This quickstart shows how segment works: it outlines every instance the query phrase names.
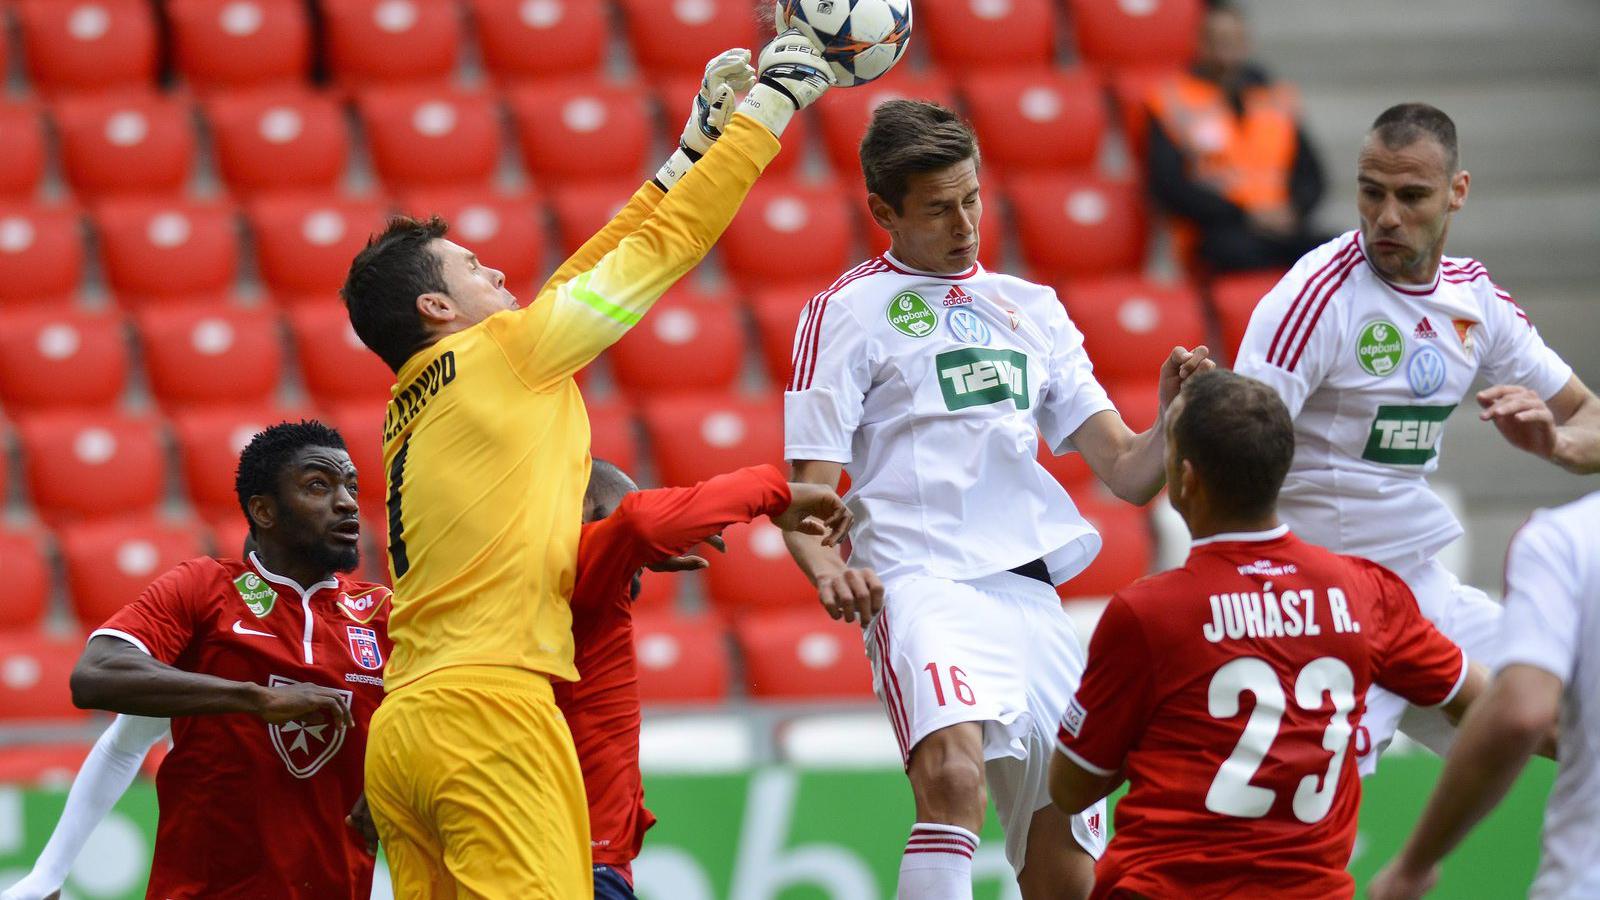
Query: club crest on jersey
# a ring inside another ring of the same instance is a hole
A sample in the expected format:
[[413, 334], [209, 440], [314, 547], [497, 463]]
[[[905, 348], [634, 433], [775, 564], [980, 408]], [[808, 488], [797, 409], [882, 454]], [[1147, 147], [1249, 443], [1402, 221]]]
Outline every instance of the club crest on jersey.
[[1478, 322], [1468, 319], [1453, 319], [1452, 322], [1457, 335], [1469, 360], [1473, 360], [1475, 348], [1471, 330]]
[[235, 579], [233, 583], [239, 595], [251, 613], [259, 619], [271, 612], [277, 597], [276, 590], [253, 572], [246, 572]]
[[969, 344], [988, 345], [992, 337], [989, 327], [978, 315], [969, 309], [956, 309], [946, 316], [946, 325], [952, 336], [958, 341]]
[[347, 624], [346, 629], [348, 646], [355, 662], [364, 669], [381, 670], [383, 663], [380, 646], [375, 629]]
[[1403, 334], [1388, 320], [1377, 320], [1367, 324], [1360, 333], [1357, 345], [1357, 360], [1362, 369], [1371, 375], [1382, 377], [1391, 374], [1398, 366], [1404, 354], [1405, 344]]
[[1442, 353], [1430, 345], [1421, 345], [1413, 354], [1407, 366], [1407, 374], [1411, 389], [1414, 395], [1420, 398], [1430, 396], [1442, 387], [1446, 378], [1446, 363]]
[[[324, 716], [314, 719], [301, 719], [268, 725], [270, 743], [293, 777], [304, 779], [313, 776], [337, 754], [345, 739], [346, 728], [341, 722]], [[274, 674], [269, 676], [268, 687], [290, 686], [303, 683], [295, 680]], [[334, 689], [345, 697], [347, 704], [353, 700], [353, 692], [346, 690]]]
[[973, 295], [967, 292], [960, 285], [952, 285], [948, 291], [942, 303], [945, 308], [949, 308], [958, 306], [971, 304], [975, 299]]
[[938, 323], [938, 316], [918, 293], [911, 291], [904, 291], [893, 298], [886, 309], [886, 317], [890, 325], [904, 335], [914, 338], [924, 338], [933, 333]]
[[363, 625], [372, 620], [389, 595], [388, 590], [380, 586], [370, 588], [355, 594], [341, 593], [336, 605], [348, 617]]

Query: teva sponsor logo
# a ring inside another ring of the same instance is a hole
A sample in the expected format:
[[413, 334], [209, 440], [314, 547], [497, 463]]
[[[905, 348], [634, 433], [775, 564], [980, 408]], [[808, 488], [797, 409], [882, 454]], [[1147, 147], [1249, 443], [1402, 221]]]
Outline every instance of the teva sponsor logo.
[[1369, 374], [1377, 376], [1387, 376], [1395, 370], [1404, 354], [1404, 338], [1400, 331], [1391, 323], [1385, 320], [1379, 320], [1367, 324], [1362, 330], [1358, 339], [1357, 356], [1360, 367]]
[[[268, 726], [271, 744], [292, 775], [303, 780], [312, 776], [337, 754], [345, 739], [346, 729], [342, 723], [323, 715], [315, 719], [298, 719]], [[269, 677], [268, 687], [276, 687], [306, 683], [272, 673]], [[347, 705], [353, 700], [353, 691], [334, 689], [345, 697]]]
[[953, 337], [959, 342], [986, 346], [990, 343], [992, 335], [988, 326], [976, 313], [968, 309], [956, 309], [948, 314], [946, 320], [947, 327]]
[[940, 386], [947, 408], [952, 411], [996, 403], [1010, 398], [1019, 410], [1029, 407], [1026, 355], [1019, 351], [963, 348], [938, 354], [935, 367], [938, 374]]
[[254, 573], [244, 573], [234, 580], [234, 585], [242, 600], [253, 615], [260, 619], [271, 612], [276, 600], [276, 590]]
[[1432, 326], [1428, 318], [1425, 315], [1418, 323], [1413, 333], [1413, 338], [1419, 340], [1430, 340], [1435, 339], [1439, 336]]
[[955, 285], [949, 289], [942, 303], [945, 308], [949, 308], [957, 306], [971, 304], [975, 299], [973, 295], [967, 292], [959, 285]]
[[1441, 352], [1431, 345], [1422, 345], [1417, 348], [1407, 365], [1407, 375], [1413, 394], [1419, 398], [1430, 396], [1439, 390], [1446, 380], [1447, 368], [1445, 358]]
[[886, 310], [886, 316], [891, 326], [904, 335], [915, 338], [923, 338], [933, 333], [938, 323], [938, 317], [918, 293], [906, 291], [895, 296], [890, 302]]
[[1421, 465], [1435, 457], [1444, 428], [1444, 423], [1456, 405], [1452, 404], [1437, 406], [1384, 405], [1379, 407], [1363, 455], [1365, 460], [1394, 465]]

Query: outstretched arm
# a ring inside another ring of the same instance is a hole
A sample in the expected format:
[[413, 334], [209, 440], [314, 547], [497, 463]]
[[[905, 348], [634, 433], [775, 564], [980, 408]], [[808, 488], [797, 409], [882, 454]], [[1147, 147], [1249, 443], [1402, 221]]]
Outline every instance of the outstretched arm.
[[1600, 473], [1600, 399], [1574, 374], [1561, 389], [1546, 402], [1529, 388], [1515, 385], [1495, 385], [1478, 393], [1477, 400], [1482, 408], [1480, 420], [1492, 422], [1510, 444], [1577, 474]]
[[1142, 434], [1134, 434], [1115, 412], [1108, 410], [1097, 413], [1086, 420], [1071, 436], [1072, 442], [1094, 473], [1118, 498], [1142, 506], [1155, 496], [1164, 484], [1165, 412], [1184, 381], [1196, 373], [1215, 368], [1207, 347], [1200, 346], [1191, 351], [1176, 346], [1161, 369], [1159, 393], [1159, 414], [1155, 423]]
[[[838, 549], [814, 535], [791, 531], [785, 534], [786, 545], [799, 568], [817, 588], [819, 601], [832, 618], [849, 622], [859, 621], [864, 629], [883, 606], [885, 589], [875, 573], [869, 569], [847, 567]], [[794, 483], [805, 483], [823, 486], [831, 491], [837, 488], [843, 468], [840, 463], [818, 460], [797, 460], [792, 463], [792, 479]]]

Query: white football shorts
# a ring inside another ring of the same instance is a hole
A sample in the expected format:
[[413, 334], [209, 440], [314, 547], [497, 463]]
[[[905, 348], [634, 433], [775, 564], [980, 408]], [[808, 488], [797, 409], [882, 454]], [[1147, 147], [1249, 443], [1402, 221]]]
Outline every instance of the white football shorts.
[[[965, 582], [920, 575], [897, 578], [885, 584], [886, 604], [864, 635], [874, 674], [874, 689], [885, 708], [907, 766], [912, 749], [931, 732], [964, 722], [983, 723], [987, 783], [1006, 837], [1007, 860], [1021, 873], [1032, 814], [1049, 804], [1048, 771], [1060, 718], [1077, 688], [1085, 665], [1085, 652], [1053, 589], [1041, 581], [1005, 571]], [[1105, 806], [1103, 801], [1072, 818], [1073, 838], [1097, 859], [1105, 849]]]

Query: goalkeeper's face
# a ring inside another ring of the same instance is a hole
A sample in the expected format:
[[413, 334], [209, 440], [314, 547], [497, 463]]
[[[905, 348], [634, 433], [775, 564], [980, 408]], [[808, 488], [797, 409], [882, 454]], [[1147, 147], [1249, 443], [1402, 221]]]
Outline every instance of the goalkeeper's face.
[[474, 325], [499, 312], [517, 308], [516, 297], [505, 288], [505, 278], [503, 273], [482, 263], [472, 251], [443, 238], [433, 241], [433, 251], [441, 257], [441, 267], [452, 317], [459, 328]]
[[916, 269], [937, 274], [956, 274], [971, 268], [977, 260], [979, 245], [979, 224], [983, 210], [976, 159], [968, 159], [944, 168], [913, 174], [907, 178], [907, 192], [898, 210], [876, 195], [869, 195], [869, 206], [879, 224], [891, 233], [891, 250], [900, 261]]

